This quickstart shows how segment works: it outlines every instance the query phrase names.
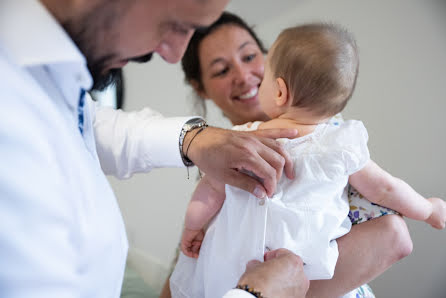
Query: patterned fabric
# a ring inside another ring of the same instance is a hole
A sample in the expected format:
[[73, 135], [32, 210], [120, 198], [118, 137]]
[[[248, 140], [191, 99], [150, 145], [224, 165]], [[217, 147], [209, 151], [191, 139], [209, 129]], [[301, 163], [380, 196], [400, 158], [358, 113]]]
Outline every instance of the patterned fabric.
[[348, 185], [348, 195], [350, 208], [349, 217], [353, 225], [361, 223], [369, 220], [375, 218], [385, 215], [392, 214], [400, 214], [393, 210], [373, 203], [364, 198], [359, 192], [350, 185]]

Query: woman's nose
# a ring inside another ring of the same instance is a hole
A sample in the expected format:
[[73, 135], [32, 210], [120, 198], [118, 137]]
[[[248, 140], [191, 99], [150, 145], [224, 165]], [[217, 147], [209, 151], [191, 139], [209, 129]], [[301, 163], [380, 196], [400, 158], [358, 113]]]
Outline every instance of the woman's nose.
[[242, 65], [240, 65], [235, 67], [234, 83], [237, 84], [242, 84], [246, 83], [249, 77], [249, 69], [248, 69]]

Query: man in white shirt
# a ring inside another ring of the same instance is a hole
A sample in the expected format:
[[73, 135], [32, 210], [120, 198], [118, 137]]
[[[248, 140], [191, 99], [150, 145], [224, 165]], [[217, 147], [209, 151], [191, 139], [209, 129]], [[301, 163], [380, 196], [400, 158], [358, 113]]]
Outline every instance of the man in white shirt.
[[[273, 194], [278, 178], [284, 169], [287, 176], [292, 177], [292, 166], [287, 155], [273, 139], [294, 136], [297, 132], [284, 130], [258, 132], [257, 135], [204, 127], [201, 119], [188, 117], [166, 118], [148, 109], [135, 113], [126, 113], [109, 110], [97, 110], [86, 92], [94, 85], [99, 88], [110, 82], [110, 74], [131, 60], [142, 62], [149, 60], [154, 51], [170, 63], [178, 62], [194, 30], [209, 24], [217, 18], [228, 0], [0, 0], [0, 6], [0, 175], [0, 297], [119, 297], [128, 245], [119, 207], [103, 172], [125, 178], [136, 172], [145, 172], [157, 167], [197, 165], [207, 174], [262, 197]], [[247, 280], [250, 287], [281, 297], [280, 291], [305, 289], [305, 279], [302, 274], [300, 258], [286, 252], [246, 272], [240, 281]], [[278, 279], [284, 277], [291, 286], [278, 288]], [[242, 173], [241, 169], [255, 173], [263, 182]], [[245, 295], [247, 291], [233, 290], [229, 295]], [[285, 270], [279, 262], [296, 265]]]

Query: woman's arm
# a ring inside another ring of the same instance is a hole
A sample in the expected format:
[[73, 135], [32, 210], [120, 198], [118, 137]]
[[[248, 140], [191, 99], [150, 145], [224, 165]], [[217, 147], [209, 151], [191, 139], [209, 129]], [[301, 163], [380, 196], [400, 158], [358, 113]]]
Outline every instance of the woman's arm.
[[372, 280], [381, 274], [399, 260], [410, 254], [412, 250], [412, 242], [406, 224], [400, 215], [387, 215], [353, 226], [350, 232], [337, 240], [339, 252], [339, 255], [333, 278], [329, 280], [315, 280], [311, 281], [309, 290], [306, 297], [322, 298], [327, 297], [339, 297]]

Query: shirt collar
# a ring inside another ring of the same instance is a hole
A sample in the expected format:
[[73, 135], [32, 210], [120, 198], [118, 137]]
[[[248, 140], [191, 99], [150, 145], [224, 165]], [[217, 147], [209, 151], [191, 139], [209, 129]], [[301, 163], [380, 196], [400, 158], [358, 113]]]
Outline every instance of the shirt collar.
[[11, 58], [20, 66], [25, 67], [30, 67], [40, 65], [47, 65], [68, 63], [72, 65], [76, 65], [82, 75], [77, 78], [82, 88], [89, 90], [92, 84], [92, 79], [87, 67], [86, 59], [68, 35], [56, 20], [38, 0], [0, 0], [0, 47], [3, 47]]

